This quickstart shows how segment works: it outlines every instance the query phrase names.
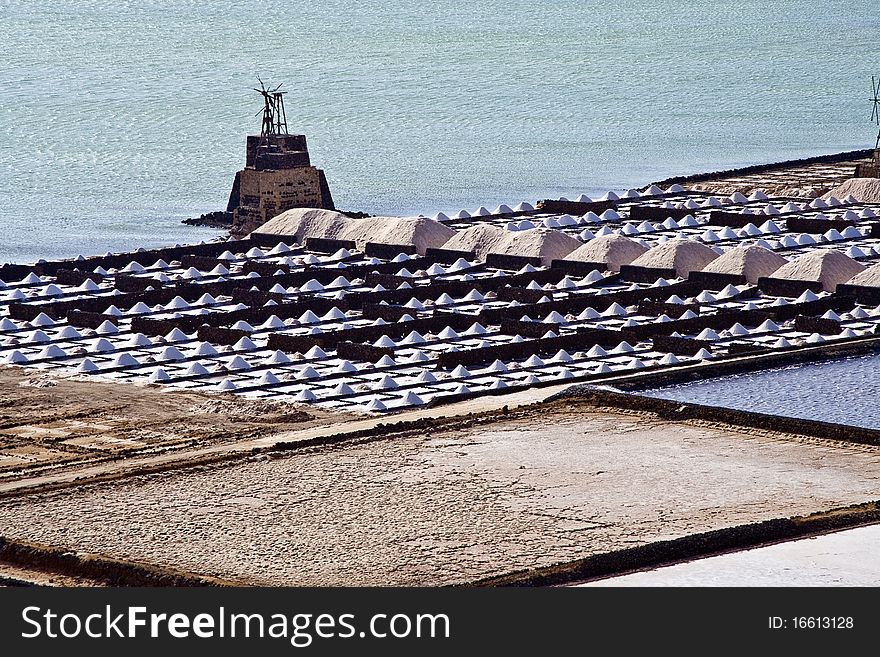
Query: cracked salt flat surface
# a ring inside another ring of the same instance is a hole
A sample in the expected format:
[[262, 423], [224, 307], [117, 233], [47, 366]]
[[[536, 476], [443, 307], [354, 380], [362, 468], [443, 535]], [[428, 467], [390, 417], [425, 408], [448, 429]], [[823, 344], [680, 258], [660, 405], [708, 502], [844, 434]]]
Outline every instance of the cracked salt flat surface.
[[195, 572], [263, 584], [336, 585], [434, 585], [461, 582], [714, 529], [874, 500], [880, 476], [880, 448], [757, 437], [621, 415], [587, 413], [580, 417], [544, 413], [540, 425], [529, 415], [481, 428], [304, 451], [281, 458], [169, 473], [9, 500], [0, 504], [0, 535], [187, 569]]

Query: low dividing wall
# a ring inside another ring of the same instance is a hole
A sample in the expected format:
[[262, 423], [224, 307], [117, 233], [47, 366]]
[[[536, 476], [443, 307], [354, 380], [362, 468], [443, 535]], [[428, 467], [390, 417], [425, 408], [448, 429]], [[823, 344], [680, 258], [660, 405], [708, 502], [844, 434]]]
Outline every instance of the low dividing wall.
[[552, 397], [547, 401], [567, 401], [596, 408], [608, 408], [650, 413], [664, 420], [679, 422], [693, 420], [724, 424], [743, 429], [775, 432], [848, 442], [880, 446], [880, 430], [812, 420], [711, 406], [644, 396], [601, 389], [590, 386], [574, 386], [559, 394]]
[[880, 337], [863, 337], [806, 347], [793, 347], [785, 350], [763, 351], [753, 356], [741, 356], [693, 365], [681, 365], [650, 371], [639, 370], [631, 374], [605, 376], [602, 382], [622, 390], [631, 392], [724, 376], [753, 372], [791, 365], [840, 359], [845, 357], [872, 353], [880, 351]]
[[48, 547], [0, 537], [0, 562], [6, 563], [49, 574], [58, 574], [87, 579], [111, 586], [221, 586], [232, 584], [218, 579], [148, 565], [122, 561], [96, 555], [74, 552], [68, 549]]

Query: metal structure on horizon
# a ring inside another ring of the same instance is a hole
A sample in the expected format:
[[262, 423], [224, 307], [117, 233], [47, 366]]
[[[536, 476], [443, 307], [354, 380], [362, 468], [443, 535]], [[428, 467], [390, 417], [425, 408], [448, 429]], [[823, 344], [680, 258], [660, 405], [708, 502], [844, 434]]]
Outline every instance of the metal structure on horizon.
[[264, 99], [264, 107], [258, 114], [262, 113], [261, 137], [266, 137], [272, 135], [287, 135], [288, 131], [283, 96], [285, 92], [279, 91], [283, 83], [280, 84], [273, 89], [267, 89], [262, 81], [259, 77], [260, 89], [254, 88]]
[[875, 149], [880, 148], [880, 79], [878, 79], [874, 76], [872, 76], [872, 89], [873, 97], [870, 99], [873, 104], [871, 119], [878, 125], [878, 134], [875, 143]]

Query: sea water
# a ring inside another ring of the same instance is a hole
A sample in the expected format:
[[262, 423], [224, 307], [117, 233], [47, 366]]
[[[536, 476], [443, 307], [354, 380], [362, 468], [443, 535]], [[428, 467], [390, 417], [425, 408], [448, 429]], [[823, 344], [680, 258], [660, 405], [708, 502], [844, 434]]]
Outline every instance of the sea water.
[[822, 3], [799, 0], [719, 2], [700, 1], [480, 0], [437, 2], [394, 0], [360, 3], [340, 1], [182, 0], [0, 0], [3, 64], [0, 68], [0, 260], [21, 262], [204, 239], [217, 232], [181, 225], [180, 219], [225, 207], [234, 172], [243, 165], [245, 135], [259, 130], [257, 79], [284, 86], [290, 131], [307, 134], [313, 163], [325, 169], [338, 207], [375, 213], [429, 213], [642, 185], [667, 176], [867, 147], [876, 135], [869, 121], [869, 78], [877, 66], [875, 44], [880, 15], [873, 3], [850, 0]]
[[686, 402], [871, 428], [880, 430], [880, 406], [876, 403], [880, 395], [880, 355], [872, 354], [835, 361], [799, 365], [727, 377], [710, 379], [643, 391], [639, 394]]

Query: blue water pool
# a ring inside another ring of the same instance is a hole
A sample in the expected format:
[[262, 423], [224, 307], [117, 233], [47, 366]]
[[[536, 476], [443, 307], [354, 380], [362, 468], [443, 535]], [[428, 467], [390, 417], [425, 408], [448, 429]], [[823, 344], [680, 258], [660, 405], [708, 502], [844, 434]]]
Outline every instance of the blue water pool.
[[788, 367], [646, 390], [641, 393], [649, 396], [723, 407], [872, 428], [880, 428], [880, 406], [876, 403], [880, 395], [880, 353], [827, 362], [797, 365]]

